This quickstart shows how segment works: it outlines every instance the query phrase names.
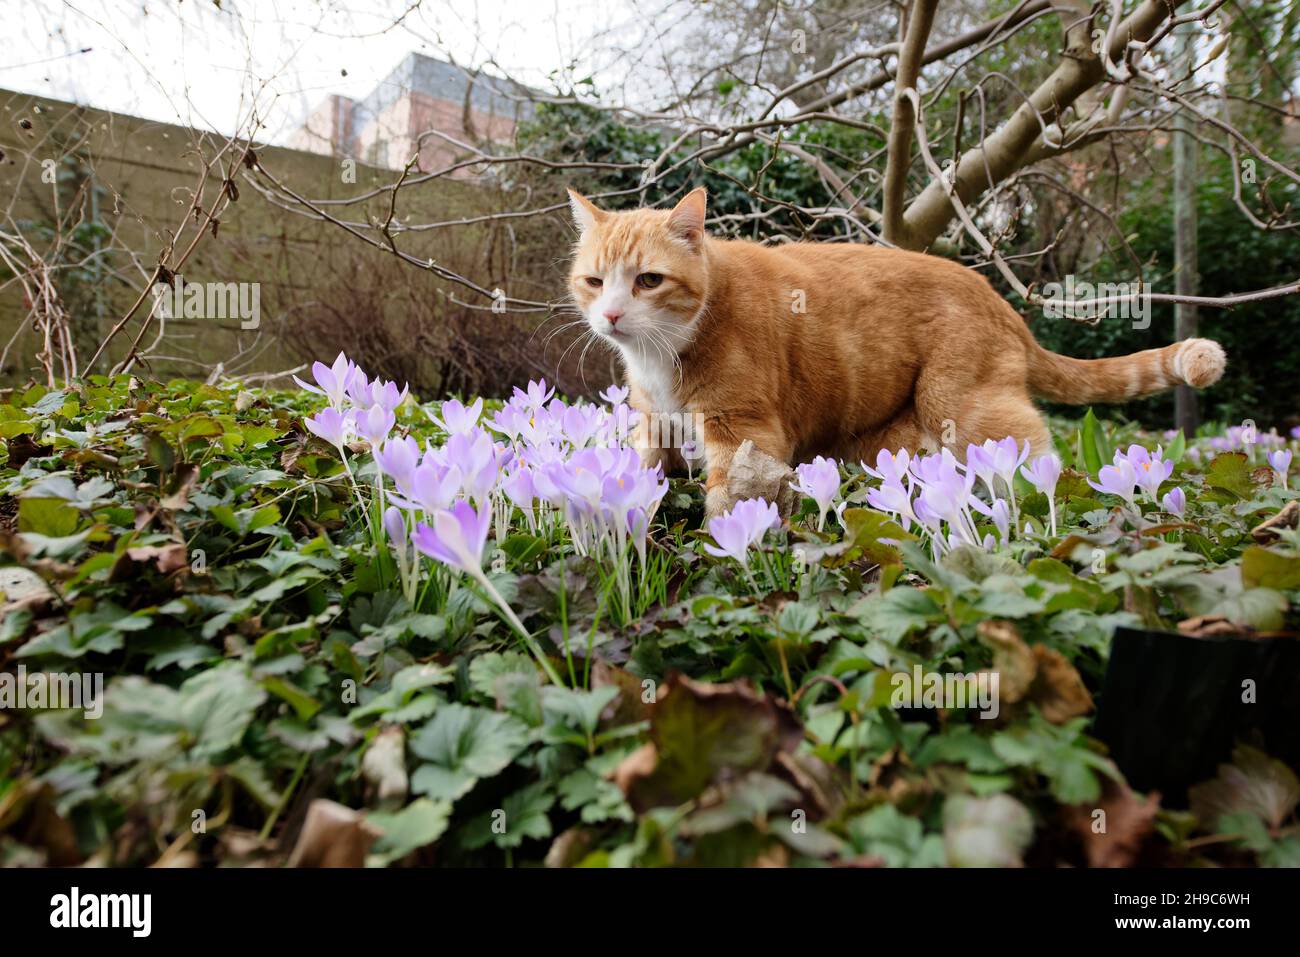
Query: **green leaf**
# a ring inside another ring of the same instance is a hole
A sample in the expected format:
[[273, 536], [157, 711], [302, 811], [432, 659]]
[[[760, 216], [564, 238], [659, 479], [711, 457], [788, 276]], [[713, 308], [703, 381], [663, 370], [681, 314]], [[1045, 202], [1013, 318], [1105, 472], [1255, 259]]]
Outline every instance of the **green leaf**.
[[894, 587], [882, 596], [865, 604], [862, 609], [862, 617], [865, 624], [877, 630], [886, 641], [896, 643], [912, 631], [942, 620], [944, 616], [943, 610], [936, 602], [930, 589], [922, 590], [910, 587]]
[[410, 750], [427, 762], [417, 770], [412, 780], [412, 790], [436, 798], [455, 800], [468, 792], [480, 778], [493, 776], [505, 769], [529, 742], [528, 727], [515, 718], [486, 709], [451, 703], [442, 709], [410, 739]]
[[990, 736], [979, 734], [968, 723], [949, 728], [945, 733], [929, 735], [913, 758], [918, 767], [924, 768], [937, 763], [961, 764], [973, 771], [988, 773], [1003, 771], [1009, 765], [994, 751]]
[[506, 797], [501, 806], [475, 819], [466, 827], [462, 841], [467, 848], [473, 850], [491, 843], [502, 849], [519, 847], [525, 839], [544, 839], [551, 836], [552, 830], [548, 814], [555, 801], [555, 796], [547, 791], [542, 783], [534, 783]]
[[377, 866], [384, 866], [436, 841], [445, 833], [450, 820], [452, 806], [450, 802], [420, 798], [395, 813], [373, 812], [367, 815], [367, 820], [381, 831], [382, 835], [376, 842], [366, 863]]
[[261, 684], [267, 691], [285, 701], [292, 707], [300, 719], [306, 721], [311, 719], [322, 707], [321, 703], [289, 681], [275, 676], [268, 676], [261, 679]]
[[1176, 465], [1183, 459], [1186, 451], [1186, 437], [1180, 427], [1174, 438], [1165, 450], [1165, 457]]
[[278, 506], [271, 504], [255, 511], [248, 520], [247, 531], [250, 533], [279, 522], [282, 517]]
[[792, 750], [803, 735], [789, 714], [780, 710], [771, 700], [743, 683], [713, 684], [698, 683], [679, 675], [672, 679], [652, 710], [650, 735], [655, 749], [654, 766], [636, 774], [626, 785], [629, 803], [638, 810], [661, 805], [677, 805], [695, 797], [713, 782], [732, 779], [743, 772], [766, 769], [779, 750]]
[[606, 686], [589, 691], [583, 691], [547, 685], [542, 691], [542, 703], [547, 714], [581, 731], [588, 736], [593, 735], [599, 723], [601, 713], [619, 693], [618, 687]]
[[1104, 431], [1093, 410], [1089, 408], [1085, 414], [1081, 428], [1079, 446], [1083, 464], [1089, 473], [1096, 474], [1102, 466], [1111, 463], [1113, 452], [1105, 436]]
[[257, 708], [265, 701], [266, 693], [249, 676], [244, 665], [237, 662], [228, 662], [189, 678], [180, 688], [180, 720], [193, 736], [193, 748], [197, 753], [213, 757], [236, 746], [247, 729]]
[[1283, 591], [1300, 589], [1300, 555], [1288, 555], [1264, 546], [1252, 545], [1242, 553], [1241, 575], [1243, 584], [1248, 589], [1265, 587]]
[[60, 412], [64, 405], [67, 393], [61, 390], [55, 390], [44, 394], [35, 404], [29, 406], [30, 411], [37, 417], [48, 417]]
[[881, 540], [886, 539], [894, 542], [915, 541], [916, 537], [906, 531], [895, 521], [885, 514], [862, 508], [852, 508], [844, 510], [843, 519], [846, 528], [845, 543], [851, 550], [859, 550], [863, 559], [881, 565], [901, 564], [903, 558], [895, 546]]
[[901, 813], [892, 804], [883, 804], [848, 821], [849, 836], [864, 854], [882, 858], [888, 867], [941, 867], [947, 862], [942, 839], [938, 834], [926, 835], [922, 824], [918, 819]]
[[1224, 490], [1244, 499], [1251, 496], [1253, 488], [1247, 456], [1238, 452], [1228, 452], [1217, 455], [1205, 472], [1205, 481], [1208, 486]]
[[1097, 775], [1101, 773], [1118, 780], [1120, 775], [1111, 762], [1089, 748], [1080, 730], [1087, 723], [1086, 719], [1077, 719], [1059, 726], [1049, 723], [1035, 712], [1030, 721], [1010, 728], [995, 735], [991, 744], [996, 755], [1010, 765], [1032, 768], [1047, 778], [1053, 796], [1062, 804], [1076, 804], [1097, 801], [1101, 793], [1101, 783]]
[[522, 674], [536, 677], [537, 671], [536, 665], [530, 656], [520, 652], [508, 651], [506, 652], [489, 652], [476, 657], [469, 663], [469, 678], [471, 686], [480, 694], [494, 701], [499, 697], [498, 683], [504, 675]]
[[1248, 745], [1240, 744], [1233, 750], [1232, 763], [1219, 765], [1216, 778], [1190, 788], [1188, 793], [1191, 809], [1203, 823], [1209, 824], [1217, 821], [1221, 815], [1247, 812], [1274, 829], [1281, 827], [1300, 804], [1300, 779], [1287, 765]]
[[77, 509], [61, 498], [25, 497], [19, 500], [18, 513], [18, 528], [20, 532], [34, 533], [53, 538], [60, 538], [74, 535], [80, 522], [80, 514]]
[[1288, 603], [1286, 596], [1269, 588], [1255, 587], [1226, 597], [1210, 607], [1206, 613], [1213, 615], [1221, 615], [1234, 623], [1251, 627], [1261, 631], [1274, 631], [1282, 628]]
[[563, 808], [569, 811], [579, 810], [582, 821], [590, 825], [610, 820], [632, 821], [635, 814], [627, 804], [622, 792], [616, 784], [600, 776], [588, 767], [582, 767], [563, 778], [559, 784], [559, 794]]

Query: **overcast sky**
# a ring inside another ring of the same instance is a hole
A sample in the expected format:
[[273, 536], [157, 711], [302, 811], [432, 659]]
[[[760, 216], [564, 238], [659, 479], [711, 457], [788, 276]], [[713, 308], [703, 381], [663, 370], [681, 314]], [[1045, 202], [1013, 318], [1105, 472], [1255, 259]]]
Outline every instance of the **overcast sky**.
[[16, 33], [0, 61], [0, 88], [33, 93], [161, 120], [233, 132], [256, 92], [265, 125], [260, 138], [277, 142], [300, 122], [308, 110], [330, 93], [364, 97], [412, 50], [445, 57], [472, 68], [500, 63], [516, 78], [545, 90], [554, 88], [547, 76], [557, 70], [573, 79], [610, 74], [614, 35], [636, 28], [637, 0], [490, 0], [416, 3], [409, 0], [220, 0], [220, 7], [211, 0], [0, 0], [0, 21]]

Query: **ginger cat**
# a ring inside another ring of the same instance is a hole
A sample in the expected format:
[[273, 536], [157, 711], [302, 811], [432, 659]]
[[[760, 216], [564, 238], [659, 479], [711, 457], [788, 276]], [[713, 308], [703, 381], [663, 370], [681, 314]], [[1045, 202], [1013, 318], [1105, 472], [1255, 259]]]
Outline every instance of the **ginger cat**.
[[704, 448], [708, 515], [727, 509], [727, 469], [743, 440], [781, 461], [795, 464], [822, 454], [849, 461], [872, 460], [880, 448], [939, 449], [941, 436], [960, 458], [969, 444], [1012, 435], [1041, 455], [1052, 448], [1049, 432], [1031, 397], [1070, 403], [1115, 402], [1183, 384], [1204, 388], [1219, 379], [1226, 363], [1223, 349], [1211, 340], [1193, 339], [1120, 357], [1080, 361], [1042, 349], [1023, 320], [981, 275], [956, 263], [930, 255], [859, 244], [797, 243], [775, 246], [711, 238], [705, 234], [706, 192], [699, 187], [668, 210], [605, 211], [570, 190], [572, 212], [580, 231], [571, 271], [571, 292], [592, 330], [619, 350], [626, 370], [632, 406], [642, 414], [636, 442], [647, 464], [662, 463], [666, 472], [682, 468], [681, 448], [652, 447], [649, 414], [674, 413], [701, 424], [702, 435], [686, 436]]

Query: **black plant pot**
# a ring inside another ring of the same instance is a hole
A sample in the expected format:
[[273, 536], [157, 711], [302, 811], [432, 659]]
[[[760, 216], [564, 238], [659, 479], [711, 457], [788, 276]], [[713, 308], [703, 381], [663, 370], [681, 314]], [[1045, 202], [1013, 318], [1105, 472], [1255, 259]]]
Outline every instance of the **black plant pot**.
[[[1160, 790], [1165, 807], [1186, 807], [1188, 787], [1215, 776], [1217, 765], [1228, 761], [1235, 741], [1250, 742], [1293, 768], [1300, 768], [1300, 639], [1205, 638], [1120, 627], [1115, 632], [1093, 732], [1110, 747], [1111, 754], [1133, 788], [1140, 791]], [[1248, 700], [1247, 681], [1253, 682], [1253, 704]]]

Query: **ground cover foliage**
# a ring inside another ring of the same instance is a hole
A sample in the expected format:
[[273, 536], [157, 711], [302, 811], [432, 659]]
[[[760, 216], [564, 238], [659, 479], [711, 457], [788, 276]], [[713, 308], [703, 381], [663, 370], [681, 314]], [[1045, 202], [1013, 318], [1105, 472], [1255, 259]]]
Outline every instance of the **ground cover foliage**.
[[[630, 421], [617, 390], [600, 402], [564, 401], [536, 382], [508, 401], [427, 403], [356, 374], [343, 360], [292, 391], [101, 376], [59, 391], [37, 386], [0, 393], [0, 547], [4, 550], [0, 671], [103, 674], [102, 711], [0, 708], [0, 864], [221, 865], [320, 863], [516, 866], [1300, 864], [1297, 774], [1249, 740], [1180, 807], [1131, 789], [1091, 727], [1112, 631], [1119, 624], [1252, 641], [1295, 640], [1300, 571], [1289, 435], [1215, 426], [1188, 440], [1094, 418], [1054, 423], [1058, 454], [1043, 462], [991, 444], [983, 472], [935, 457], [808, 465], [797, 474], [794, 515], [776, 520], [763, 502], [705, 524], [699, 475], [660, 480], [622, 450]], [[999, 674], [998, 716], [967, 707], [898, 706], [898, 678], [919, 674]]]

